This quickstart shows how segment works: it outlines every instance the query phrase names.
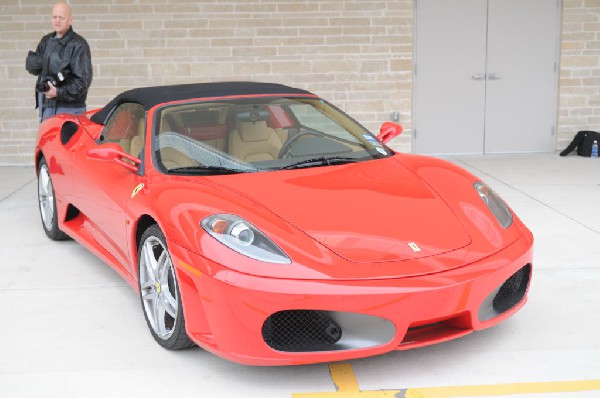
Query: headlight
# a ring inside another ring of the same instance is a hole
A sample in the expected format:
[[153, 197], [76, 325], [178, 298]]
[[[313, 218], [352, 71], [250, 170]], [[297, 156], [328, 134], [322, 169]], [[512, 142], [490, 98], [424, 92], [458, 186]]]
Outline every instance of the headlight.
[[473, 185], [479, 195], [483, 200], [499, 222], [504, 228], [508, 228], [512, 224], [513, 218], [512, 212], [510, 210], [501, 198], [490, 188], [485, 184], [481, 182], [477, 182]]
[[238, 253], [257, 260], [271, 263], [288, 264], [292, 262], [278, 246], [255, 227], [247, 221], [237, 216], [229, 214], [219, 214], [207, 217], [200, 223], [203, 229], [220, 242]]

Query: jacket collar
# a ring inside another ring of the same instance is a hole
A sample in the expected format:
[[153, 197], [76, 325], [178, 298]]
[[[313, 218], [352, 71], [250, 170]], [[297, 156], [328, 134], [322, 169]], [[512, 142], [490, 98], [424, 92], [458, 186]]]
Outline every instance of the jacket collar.
[[55, 32], [54, 36], [58, 41], [61, 45], [65, 46], [71, 39], [75, 33], [73, 30], [72, 25], [67, 32], [60, 38], [57, 38]]

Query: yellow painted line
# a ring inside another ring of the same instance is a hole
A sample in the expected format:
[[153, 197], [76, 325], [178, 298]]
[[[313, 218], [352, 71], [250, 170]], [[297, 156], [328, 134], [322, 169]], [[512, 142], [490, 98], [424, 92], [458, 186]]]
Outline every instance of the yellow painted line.
[[329, 370], [337, 392], [296, 393], [292, 393], [292, 398], [400, 398], [404, 396], [398, 394], [399, 390], [360, 391], [357, 379], [350, 364], [330, 364]]
[[600, 391], [600, 380], [582, 380], [580, 381], [535, 382], [502, 384], [490, 385], [461, 386], [445, 387], [420, 388], [408, 389], [404, 398], [441, 398], [464, 397], [497, 396], [507, 395], [549, 393], [570, 392], [595, 391]]
[[472, 397], [530, 394], [545, 393], [600, 391], [600, 380], [561, 381], [551, 382], [538, 382], [461, 386], [434, 387], [424, 388], [412, 388], [396, 390], [383, 390], [361, 391], [354, 373], [350, 364], [330, 364], [329, 369], [336, 391], [332, 392], [298, 393], [293, 393], [291, 398], [439, 398]]
[[338, 392], [354, 392], [359, 391], [359, 386], [351, 365], [349, 364], [330, 364], [329, 367], [330, 374]]
[[405, 392], [404, 390], [379, 390], [375, 391], [367, 391], [343, 392], [328, 392], [306, 393], [293, 393], [291, 398], [403, 398], [406, 396], [401, 394]]

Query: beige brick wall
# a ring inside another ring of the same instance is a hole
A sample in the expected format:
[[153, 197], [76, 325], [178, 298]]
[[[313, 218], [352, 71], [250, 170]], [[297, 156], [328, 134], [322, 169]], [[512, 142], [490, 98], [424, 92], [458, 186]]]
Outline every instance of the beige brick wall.
[[[176, 0], [71, 0], [75, 16], [74, 29], [88, 39], [92, 51], [95, 76], [88, 99], [88, 109], [99, 107], [123, 90], [139, 86], [208, 81], [237, 80], [272, 81], [307, 89], [321, 95], [349, 113], [373, 131], [395, 111], [399, 111], [406, 133], [395, 140], [392, 147], [410, 152], [412, 65], [413, 0], [407, 0]], [[54, 1], [28, 0], [1, 0], [0, 10], [0, 165], [31, 164], [33, 147], [38, 125], [33, 96], [34, 77], [25, 72], [24, 62], [27, 51], [35, 48], [42, 35], [52, 30], [49, 20], [49, 14]], [[564, 0], [561, 68], [558, 149], [563, 148], [577, 129], [600, 129], [600, 77], [600, 0]]]
[[[399, 111], [404, 124], [410, 130], [412, 27], [413, 12], [411, 0], [372, 1], [368, 0], [295, 1], [291, 0], [189, 0], [185, 1], [151, 0], [72, 0], [75, 30], [87, 39], [92, 50], [94, 78], [88, 99], [88, 109], [101, 106], [122, 90], [140, 86], [207, 81], [244, 80], [279, 82], [310, 90], [326, 98], [374, 131], [395, 111]], [[24, 70], [24, 61], [27, 51], [35, 48], [42, 35], [52, 30], [48, 17], [54, 1], [18, 0], [2, 0], [0, 8], [0, 75], [5, 83], [0, 86], [0, 164], [25, 164], [31, 162], [37, 124], [33, 93], [34, 78]], [[398, 139], [398, 144], [409, 148], [409, 136]]]
[[600, 0], [563, 0], [563, 16], [561, 44], [561, 59], [559, 108], [559, 122], [557, 147], [560, 151], [567, 146], [576, 132], [580, 130], [591, 130], [600, 131]]

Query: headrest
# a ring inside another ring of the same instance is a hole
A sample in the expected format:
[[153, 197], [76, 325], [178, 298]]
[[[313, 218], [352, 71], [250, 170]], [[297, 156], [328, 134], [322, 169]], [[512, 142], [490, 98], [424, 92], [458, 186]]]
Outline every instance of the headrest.
[[239, 123], [239, 131], [242, 141], [247, 142], [251, 142], [264, 141], [270, 138], [271, 129], [267, 127], [266, 121], [260, 121], [256, 122], [245, 122]]

